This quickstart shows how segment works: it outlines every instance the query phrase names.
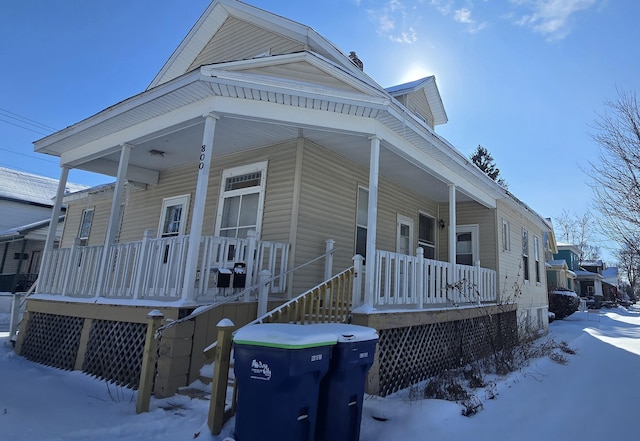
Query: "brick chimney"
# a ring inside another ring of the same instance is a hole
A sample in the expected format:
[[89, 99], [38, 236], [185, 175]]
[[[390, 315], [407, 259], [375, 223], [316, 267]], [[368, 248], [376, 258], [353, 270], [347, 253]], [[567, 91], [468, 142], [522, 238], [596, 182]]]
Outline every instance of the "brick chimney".
[[363, 63], [357, 56], [355, 51], [351, 51], [349, 55], [349, 57], [353, 64], [357, 67], [362, 71], [363, 71]]

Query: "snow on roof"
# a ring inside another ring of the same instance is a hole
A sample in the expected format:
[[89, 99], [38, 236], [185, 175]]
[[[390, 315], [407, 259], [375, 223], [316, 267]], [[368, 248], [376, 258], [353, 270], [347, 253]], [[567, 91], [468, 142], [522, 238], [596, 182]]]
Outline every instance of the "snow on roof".
[[556, 267], [560, 266], [561, 267], [567, 264], [565, 260], [551, 260], [547, 262], [548, 265], [552, 267]]
[[[57, 192], [58, 180], [3, 167], [0, 167], [0, 199], [7, 199], [52, 206]], [[67, 192], [74, 192], [86, 188], [86, 186], [72, 183], [67, 183]]]

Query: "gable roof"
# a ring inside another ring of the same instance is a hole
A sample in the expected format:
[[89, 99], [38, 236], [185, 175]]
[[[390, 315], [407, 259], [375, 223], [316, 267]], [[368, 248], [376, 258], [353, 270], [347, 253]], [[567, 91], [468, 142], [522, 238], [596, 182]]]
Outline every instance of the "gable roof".
[[386, 91], [395, 98], [406, 95], [417, 95], [423, 93], [427, 101], [433, 115], [434, 121], [434, 126], [446, 123], [448, 120], [440, 94], [436, 84], [435, 76], [433, 75], [410, 82], [387, 88]]
[[[45, 219], [25, 225], [16, 227], [5, 231], [0, 232], [0, 243], [7, 242], [23, 238], [28, 239], [34, 239], [45, 240], [47, 235], [50, 223], [50, 219]], [[61, 236], [61, 225], [65, 218], [62, 214], [58, 219], [58, 223], [59, 225], [56, 234], [56, 240]]]
[[[366, 76], [353, 62], [334, 45], [310, 27], [236, 0], [214, 0], [198, 20], [152, 81], [148, 88], [150, 89], [180, 76], [203, 65], [221, 62], [234, 61], [288, 53], [305, 50], [311, 51], [341, 65], [355, 75]], [[251, 45], [242, 47], [243, 54], [237, 50], [232, 54], [222, 54], [209, 51], [209, 59], [203, 57], [206, 47], [219, 46], [212, 40], [222, 28], [234, 20], [237, 32], [243, 25], [242, 32], [263, 33], [261, 38], [247, 38]]]
[[[53, 206], [53, 199], [57, 193], [58, 181], [59, 180], [2, 167], [0, 167], [0, 199], [10, 200], [14, 201], [47, 206]], [[71, 192], [78, 191], [87, 187], [83, 185], [67, 183], [67, 192]]]

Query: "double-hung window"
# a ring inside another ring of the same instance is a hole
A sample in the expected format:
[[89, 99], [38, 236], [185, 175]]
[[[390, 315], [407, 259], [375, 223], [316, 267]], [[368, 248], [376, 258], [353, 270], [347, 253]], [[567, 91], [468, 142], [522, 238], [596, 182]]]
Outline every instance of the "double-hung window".
[[503, 251], [510, 251], [511, 247], [510, 242], [510, 225], [508, 221], [504, 219], [503, 218], [502, 225], [502, 247]]
[[77, 239], [78, 237], [81, 246], [86, 246], [88, 243], [94, 212], [94, 208], [88, 208], [83, 210], [80, 224]]
[[183, 195], [163, 199], [161, 214], [161, 216], [158, 233], [159, 237], [171, 237], [184, 234], [186, 223], [186, 215], [188, 208], [190, 195]]
[[433, 217], [420, 213], [419, 216], [418, 246], [423, 249], [425, 258], [431, 259], [435, 259], [435, 220]]
[[530, 280], [529, 267], [529, 260], [528, 237], [528, 232], [525, 228], [522, 231], [522, 249], [524, 278], [525, 282]]
[[534, 263], [535, 267], [536, 283], [541, 283], [540, 267], [539, 250], [539, 242], [538, 237], [534, 236]]
[[222, 188], [220, 194], [218, 214], [216, 220], [215, 235], [233, 238], [246, 238], [248, 231], [252, 230], [256, 231], [256, 237], [260, 236], [264, 199], [267, 165], [267, 161], [247, 166], [243, 166], [225, 170], [222, 177]]
[[366, 247], [367, 239], [368, 217], [368, 202], [369, 192], [367, 188], [362, 187], [358, 187], [357, 200], [356, 226], [355, 249], [355, 253], [365, 258], [367, 250]]

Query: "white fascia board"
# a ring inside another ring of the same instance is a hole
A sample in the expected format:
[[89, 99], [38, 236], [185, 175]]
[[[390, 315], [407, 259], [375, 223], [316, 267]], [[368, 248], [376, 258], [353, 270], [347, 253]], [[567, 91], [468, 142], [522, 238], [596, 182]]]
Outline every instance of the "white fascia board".
[[[142, 184], [155, 185], [159, 183], [159, 172], [141, 167], [135, 166], [130, 164], [127, 168], [126, 179], [130, 181], [142, 183]], [[117, 176], [118, 163], [99, 158], [93, 160], [91, 165], [92, 171], [113, 177]]]
[[426, 172], [431, 174], [447, 184], [456, 184], [457, 190], [461, 192], [485, 206], [489, 208], [496, 208], [496, 197], [489, 192], [483, 191], [475, 182], [456, 172], [439, 161], [435, 161], [425, 152], [418, 148], [394, 131], [383, 125], [377, 125], [377, 135], [390, 144], [397, 150], [402, 152], [402, 156]]
[[375, 135], [379, 124], [372, 118], [362, 117], [331, 112], [319, 112], [318, 110], [292, 106], [285, 106], [262, 101], [241, 100], [227, 97], [216, 97], [211, 103], [210, 109], [213, 113], [223, 116], [237, 117], [243, 119], [279, 123], [323, 130], [334, 130], [339, 132], [369, 136]]
[[[492, 200], [491, 207], [495, 207], [495, 199], [504, 198], [504, 191], [501, 187], [473, 165], [470, 160], [463, 155], [454, 147], [449, 143], [438, 135], [429, 127], [423, 122], [416, 118], [413, 113], [394, 102], [392, 106], [389, 106], [389, 113], [397, 119], [405, 124], [408, 129], [417, 134], [428, 144], [438, 149], [473, 179], [463, 179], [472, 184], [471, 189], [477, 189], [481, 186], [487, 188], [482, 193], [490, 195]], [[411, 144], [398, 135], [399, 138], [403, 140], [403, 144]], [[421, 150], [419, 146], [414, 146], [417, 150]], [[454, 173], [454, 176], [460, 176], [460, 173]], [[456, 184], [452, 179], [449, 183]]]
[[195, 118], [201, 117], [211, 111], [211, 102], [208, 100], [202, 100], [197, 102], [172, 111], [141, 123], [100, 138], [75, 149], [64, 152], [61, 156], [61, 166], [83, 163], [88, 158], [90, 159], [104, 156], [120, 149], [120, 145], [128, 143], [135, 146], [138, 139], [149, 135], [149, 133], [158, 132], [176, 124]]
[[365, 107], [375, 108], [381, 110], [386, 110], [390, 102], [389, 98], [381, 96], [377, 97], [318, 86], [291, 80], [282, 79], [269, 76], [232, 72], [207, 68], [207, 72], [211, 77], [210, 81], [222, 83], [233, 86], [258, 89], [262, 91], [269, 92], [294, 95], [306, 98], [315, 99]]
[[[227, 3], [219, 0], [211, 3], [199, 18], [165, 63], [147, 88], [147, 90], [151, 89], [183, 74], [210, 40], [215, 31], [221, 26], [229, 15], [226, 9], [216, 6], [216, 4]], [[217, 8], [217, 12], [213, 15], [213, 9]]]
[[46, 148], [55, 143], [59, 142], [72, 135], [102, 122], [113, 117], [126, 112], [148, 102], [163, 96], [196, 81], [201, 78], [200, 72], [196, 70], [170, 82], [128, 98], [98, 113], [75, 124], [34, 142], [34, 151], [56, 155], [56, 152], [48, 152]]
[[323, 72], [352, 87], [363, 92], [363, 93], [381, 97], [389, 97], [389, 94], [379, 85], [368, 82], [356, 77], [350, 72], [345, 71], [343, 67], [316, 53], [307, 51], [296, 53], [229, 62], [204, 66], [200, 68], [203, 75], [210, 75], [214, 72], [227, 71], [239, 71], [244, 69], [268, 67], [297, 62], [305, 62], [315, 67]]

